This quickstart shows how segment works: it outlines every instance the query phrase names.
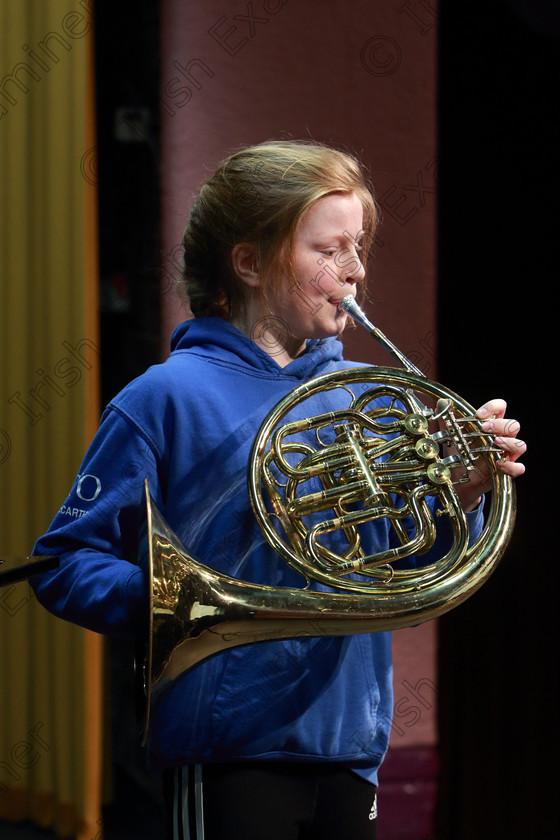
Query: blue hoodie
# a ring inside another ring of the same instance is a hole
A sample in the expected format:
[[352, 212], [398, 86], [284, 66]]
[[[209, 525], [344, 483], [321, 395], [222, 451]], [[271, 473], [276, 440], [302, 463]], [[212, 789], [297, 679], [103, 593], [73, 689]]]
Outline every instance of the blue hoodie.
[[[278, 558], [265, 541], [251, 511], [247, 487], [247, 465], [254, 436], [269, 410], [297, 385], [317, 375], [357, 365], [343, 360], [341, 343], [335, 339], [309, 341], [306, 352], [284, 368], [232, 325], [217, 318], [201, 318], [182, 323], [174, 332], [170, 357], [128, 385], [108, 406], [69, 495], [46, 534], [36, 543], [34, 554], [59, 554], [60, 568], [31, 580], [38, 600], [54, 614], [103, 634], [143, 638], [147, 629], [148, 589], [144, 571], [136, 564], [138, 530], [144, 505], [143, 488], [146, 477], [157, 508], [194, 557], [211, 567], [253, 583], [301, 587], [301, 577]], [[198, 762], [262, 759], [343, 762], [374, 783], [388, 745], [392, 711], [392, 666], [390, 632], [344, 637], [325, 637], [266, 642], [222, 652], [177, 678], [153, 703], [149, 747], [149, 762], [156, 770]], [[371, 527], [371, 551], [388, 547], [387, 520], [377, 520]], [[317, 413], [348, 397], [331, 392], [317, 396]]]

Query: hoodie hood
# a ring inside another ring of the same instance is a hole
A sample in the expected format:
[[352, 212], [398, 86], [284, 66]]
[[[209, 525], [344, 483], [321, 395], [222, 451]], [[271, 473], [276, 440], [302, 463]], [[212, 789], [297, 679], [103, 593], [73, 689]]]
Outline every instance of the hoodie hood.
[[304, 353], [284, 367], [280, 366], [274, 358], [232, 324], [218, 317], [208, 317], [188, 320], [178, 325], [171, 336], [171, 349], [172, 355], [187, 351], [209, 358], [216, 358], [236, 366], [247, 366], [264, 374], [282, 378], [286, 377], [303, 380], [313, 375], [317, 369], [330, 362], [341, 362], [343, 358], [343, 345], [337, 338], [309, 339]]

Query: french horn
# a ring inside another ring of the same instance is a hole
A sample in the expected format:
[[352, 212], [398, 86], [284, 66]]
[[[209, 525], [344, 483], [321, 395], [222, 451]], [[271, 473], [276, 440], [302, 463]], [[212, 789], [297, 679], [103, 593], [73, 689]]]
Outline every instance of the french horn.
[[[422, 623], [457, 607], [479, 589], [495, 569], [509, 542], [515, 521], [515, 498], [513, 481], [495, 467], [501, 452], [476, 418], [474, 409], [456, 394], [429, 379], [390, 342], [349, 295], [339, 304], [383, 346], [403, 368], [377, 366], [359, 367], [323, 374], [295, 388], [265, 417], [254, 441], [248, 468], [248, 489], [254, 513], [264, 536], [276, 553], [306, 581], [302, 589], [251, 584], [220, 573], [197, 561], [168, 526], [145, 487], [146, 516], [139, 555], [149, 574], [151, 598], [148, 641], [142, 667], [145, 710], [143, 742], [147, 740], [152, 699], [183, 673], [217, 653], [246, 644], [305, 636], [340, 636], [397, 629]], [[493, 482], [481, 535], [473, 539], [455, 488], [485, 461]], [[374, 520], [385, 519], [391, 533], [391, 546], [378, 553], [368, 552], [367, 529]], [[326, 393], [342, 405], [307, 417], [306, 405]], [[439, 528], [449, 533], [443, 556], [433, 557]]]

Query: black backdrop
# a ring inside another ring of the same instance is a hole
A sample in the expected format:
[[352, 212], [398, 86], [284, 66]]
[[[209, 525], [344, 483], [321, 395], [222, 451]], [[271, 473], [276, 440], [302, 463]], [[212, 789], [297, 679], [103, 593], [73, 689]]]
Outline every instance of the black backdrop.
[[558, 742], [557, 561], [554, 502], [556, 387], [551, 375], [556, 367], [558, 248], [559, 51], [560, 13], [557, 3], [511, 0], [469, 3], [440, 0], [440, 152], [439, 378], [477, 405], [494, 395], [508, 399], [508, 415], [519, 419], [530, 448], [526, 457], [527, 473], [518, 483], [518, 521], [508, 553], [488, 584], [467, 603], [440, 621], [439, 658], [439, 716], [441, 767], [437, 821], [440, 840], [486, 840], [492, 838], [551, 838], [559, 836], [557, 789]]

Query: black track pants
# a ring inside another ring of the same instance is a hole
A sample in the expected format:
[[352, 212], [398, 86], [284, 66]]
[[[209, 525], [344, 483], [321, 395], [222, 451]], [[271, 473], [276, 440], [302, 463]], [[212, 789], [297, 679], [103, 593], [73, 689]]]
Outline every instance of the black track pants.
[[243, 763], [195, 765], [168, 771], [165, 778], [165, 791], [169, 821], [168, 840], [223, 840], [229, 838], [245, 840], [339, 840], [377, 840], [376, 787], [338, 764], [309, 764], [278, 762], [245, 762]]

